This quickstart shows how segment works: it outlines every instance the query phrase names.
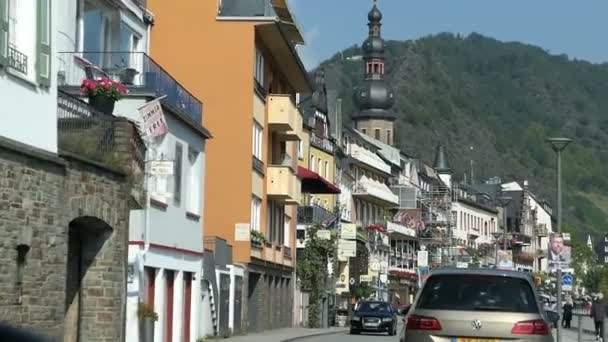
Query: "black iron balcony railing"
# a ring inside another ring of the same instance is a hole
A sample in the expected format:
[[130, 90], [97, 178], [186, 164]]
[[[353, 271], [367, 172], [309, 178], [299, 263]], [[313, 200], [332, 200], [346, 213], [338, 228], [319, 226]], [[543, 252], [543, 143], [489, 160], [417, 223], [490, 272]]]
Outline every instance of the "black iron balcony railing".
[[24, 54], [14, 48], [9, 46], [8, 50], [8, 54], [9, 66], [14, 69], [26, 75], [27, 75], [28, 71], [28, 57]]
[[329, 139], [320, 137], [315, 134], [311, 134], [310, 139], [311, 144], [316, 147], [320, 149], [324, 150], [332, 154], [334, 150], [333, 145], [333, 144]]
[[57, 99], [58, 103], [58, 144], [60, 149], [116, 169], [123, 169], [128, 166], [124, 153], [128, 153], [128, 158], [133, 161], [140, 170], [144, 170], [145, 151], [146, 147], [133, 125], [124, 118], [119, 118], [96, 111], [85, 102], [63, 92], [59, 90]]
[[311, 225], [316, 224], [322, 224], [325, 222], [329, 222], [335, 215], [326, 209], [320, 206], [316, 205], [310, 206], [298, 206], [297, 219], [298, 224], [307, 224]]
[[202, 126], [203, 114], [203, 104], [164, 69], [144, 52], [60, 52], [59, 57], [59, 69], [60, 77], [59, 86], [64, 88], [79, 87], [85, 78], [107, 77], [125, 84], [131, 93], [151, 93], [155, 96], [165, 96], [161, 101], [163, 105], [167, 107], [180, 116], [198, 127]]

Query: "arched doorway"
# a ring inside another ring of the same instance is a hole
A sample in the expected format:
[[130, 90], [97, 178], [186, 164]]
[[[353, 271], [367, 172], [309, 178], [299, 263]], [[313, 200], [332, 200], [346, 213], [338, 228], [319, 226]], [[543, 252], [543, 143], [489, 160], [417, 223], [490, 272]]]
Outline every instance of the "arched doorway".
[[65, 317], [64, 342], [76, 342], [85, 340], [81, 337], [83, 302], [83, 293], [86, 286], [87, 280], [91, 275], [89, 271], [91, 267], [100, 253], [105, 242], [109, 238], [112, 233], [112, 228], [105, 222], [95, 217], [88, 216], [84, 216], [74, 219], [69, 223], [68, 232], [67, 267], [66, 278]]

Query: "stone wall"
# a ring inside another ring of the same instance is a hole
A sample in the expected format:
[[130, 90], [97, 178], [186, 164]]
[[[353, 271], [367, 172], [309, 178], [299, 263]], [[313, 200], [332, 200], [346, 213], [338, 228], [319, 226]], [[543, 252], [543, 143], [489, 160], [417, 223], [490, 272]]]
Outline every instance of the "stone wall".
[[0, 320], [15, 326], [27, 328], [49, 335], [60, 337], [64, 335], [75, 337], [79, 328], [81, 341], [120, 341], [124, 339], [124, 311], [125, 307], [128, 219], [130, 200], [127, 176], [76, 157], [65, 156], [61, 158], [0, 137], [0, 292]]

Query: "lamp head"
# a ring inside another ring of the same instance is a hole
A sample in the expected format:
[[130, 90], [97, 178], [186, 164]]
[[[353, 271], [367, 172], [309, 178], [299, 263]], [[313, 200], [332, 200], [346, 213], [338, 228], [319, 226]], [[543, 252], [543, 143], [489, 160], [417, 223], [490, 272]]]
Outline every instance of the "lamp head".
[[554, 151], [556, 152], [560, 152], [566, 148], [571, 141], [572, 143], [572, 139], [560, 137], [555, 137], [551, 138], [548, 138], [544, 141], [551, 144]]

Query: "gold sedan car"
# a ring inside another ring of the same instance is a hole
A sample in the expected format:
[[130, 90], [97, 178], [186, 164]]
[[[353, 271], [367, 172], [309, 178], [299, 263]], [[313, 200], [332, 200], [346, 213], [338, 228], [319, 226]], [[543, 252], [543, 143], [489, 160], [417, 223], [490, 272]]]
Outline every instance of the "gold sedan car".
[[511, 342], [523, 341], [538, 342], [553, 342], [550, 322], [542, 308], [534, 284], [527, 273], [489, 269], [439, 269], [430, 273], [412, 306], [408, 309], [404, 320], [406, 324], [400, 339], [409, 342], [498, 342], [507, 340]]

